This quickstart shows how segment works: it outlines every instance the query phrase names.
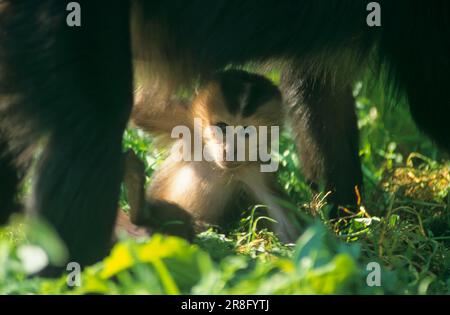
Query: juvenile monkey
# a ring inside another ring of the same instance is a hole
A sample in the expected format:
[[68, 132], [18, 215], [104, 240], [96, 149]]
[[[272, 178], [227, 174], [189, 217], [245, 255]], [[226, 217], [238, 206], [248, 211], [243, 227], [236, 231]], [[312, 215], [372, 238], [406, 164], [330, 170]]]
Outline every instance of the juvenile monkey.
[[203, 224], [224, 225], [242, 209], [257, 204], [263, 204], [267, 206], [268, 215], [277, 222], [273, 224], [273, 231], [285, 242], [295, 241], [299, 232], [291, 215], [277, 203], [282, 194], [277, 182], [276, 169], [271, 158], [263, 155], [273, 150], [272, 144], [277, 145], [278, 134], [274, 134], [282, 125], [284, 118], [281, 104], [282, 100], [279, 90], [268, 80], [261, 76], [237, 70], [218, 72], [207, 84], [202, 87], [190, 105], [172, 104], [165, 111], [155, 112], [155, 106], [146, 106], [145, 96], [139, 97], [132, 114], [132, 120], [137, 126], [150, 133], [163, 136], [172, 141], [170, 155], [160, 168], [156, 170], [144, 197], [144, 174], [142, 164], [133, 153], [127, 153], [125, 160], [125, 184], [127, 188], [131, 211], [131, 220], [134, 224], [155, 226], [168, 220], [181, 221], [177, 231], [171, 233], [188, 237], [193, 234], [192, 224], [198, 228]]

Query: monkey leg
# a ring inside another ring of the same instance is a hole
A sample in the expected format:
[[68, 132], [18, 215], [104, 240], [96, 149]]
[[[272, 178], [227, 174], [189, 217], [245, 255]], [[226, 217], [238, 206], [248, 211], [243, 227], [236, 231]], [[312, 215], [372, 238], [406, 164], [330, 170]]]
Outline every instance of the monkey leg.
[[[70, 255], [70, 259], [83, 265], [93, 263], [107, 254], [111, 244], [111, 238], [117, 211], [117, 204], [122, 173], [121, 168], [121, 140], [125, 122], [102, 121], [99, 127], [98, 123], [85, 124], [80, 134], [60, 131], [52, 137], [39, 163], [38, 175], [34, 188], [32, 210], [38, 211], [53, 225], [68, 248]], [[85, 136], [85, 132], [95, 133], [88, 140]], [[123, 100], [124, 107], [127, 102]]]
[[362, 190], [362, 175], [358, 151], [359, 141], [359, 136], [352, 92], [349, 86], [337, 87], [327, 83], [302, 78], [300, 73], [293, 72], [289, 73], [284, 72], [282, 80], [282, 89], [289, 107], [293, 130], [304, 174], [315, 185], [325, 183], [325, 189], [332, 192], [330, 199], [334, 206], [330, 217], [337, 217], [337, 206], [355, 205], [357, 201], [355, 186]]
[[[12, 1], [1, 12], [1, 27], [4, 31], [1, 35], [2, 48], [0, 93], [15, 96], [10, 98], [14, 103], [11, 110], [5, 112], [6, 118], [1, 120], [2, 127], [13, 118], [21, 117], [20, 124], [11, 127], [9, 134], [19, 139], [20, 129], [33, 128], [33, 134], [47, 136], [40, 159], [37, 165], [30, 204], [30, 211], [41, 215], [53, 226], [68, 249], [70, 260], [84, 265], [94, 263], [108, 253], [117, 212], [117, 204], [122, 176], [122, 136], [131, 111], [132, 99], [132, 82], [131, 49], [129, 29], [129, 2], [114, 0], [109, 2], [107, 8], [95, 1], [85, 1], [82, 6], [82, 27], [70, 28], [66, 22], [67, 13], [65, 1], [45, 0], [37, 2], [20, 3]], [[13, 170], [3, 167], [1, 172], [6, 172], [11, 183], [15, 185]]]
[[[448, 58], [449, 39], [446, 46], [439, 41], [439, 45], [432, 43], [423, 44], [427, 49], [419, 51], [414, 54], [406, 54], [398, 47], [399, 43], [393, 39], [384, 52], [392, 58], [393, 68], [399, 85], [409, 104], [410, 111], [413, 118], [419, 129], [432, 139], [437, 146], [448, 154], [450, 153], [449, 110], [450, 106], [448, 89], [450, 82], [448, 74], [450, 73], [450, 62]], [[416, 44], [416, 38], [411, 38], [409, 42]]]
[[421, 6], [414, 7], [413, 11], [405, 11], [403, 6], [397, 1], [389, 1], [383, 9], [391, 13], [384, 18], [383, 33], [381, 40], [379, 53], [382, 61], [387, 62], [389, 77], [388, 83], [397, 93], [391, 96], [404, 96], [410, 107], [411, 114], [419, 129], [431, 138], [445, 153], [450, 153], [449, 111], [450, 105], [449, 91], [450, 81], [449, 77], [450, 69], [449, 49], [450, 45], [450, 31], [448, 27], [442, 29], [438, 36], [433, 36], [441, 23], [447, 23], [450, 10], [450, 2], [443, 1], [420, 20], [409, 24], [415, 24], [414, 29], [399, 26], [399, 19], [413, 19], [413, 12], [421, 10]]
[[[425, 133], [442, 149], [448, 154], [450, 154], [450, 139], [448, 123], [448, 114], [445, 113], [449, 110], [445, 106], [449, 106], [448, 101], [448, 96], [438, 95], [443, 94], [442, 91], [434, 91], [436, 92], [432, 97], [438, 100], [431, 102], [422, 95], [418, 96], [415, 91], [409, 91], [410, 99], [410, 111], [415, 122], [420, 130]], [[430, 88], [432, 91], [436, 88]], [[432, 104], [432, 108], [428, 106]], [[428, 93], [433, 94], [433, 91]]]
[[[38, 211], [53, 225], [68, 248], [70, 255], [70, 259], [83, 265], [93, 263], [107, 254], [111, 244], [111, 238], [117, 211], [117, 204], [122, 173], [121, 168], [121, 136], [126, 123], [120, 122], [103, 121], [100, 126], [95, 123], [91, 125], [86, 124], [80, 134], [66, 133], [60, 131], [52, 137], [39, 163], [39, 171], [34, 190], [32, 209]], [[88, 139], [84, 138], [86, 132], [96, 133]], [[123, 100], [124, 108], [127, 101]]]
[[7, 142], [1, 138], [0, 134], [0, 224], [6, 223], [8, 219], [12, 212], [14, 212], [17, 207], [15, 203], [15, 198], [17, 190], [19, 183], [19, 178], [17, 168], [13, 164], [13, 158], [8, 151]]

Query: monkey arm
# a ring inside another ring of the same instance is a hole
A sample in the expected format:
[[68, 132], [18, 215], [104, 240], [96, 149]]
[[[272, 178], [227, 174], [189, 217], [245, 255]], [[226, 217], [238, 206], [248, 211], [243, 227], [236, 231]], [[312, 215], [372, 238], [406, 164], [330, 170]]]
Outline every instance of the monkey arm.
[[291, 243], [296, 241], [300, 234], [299, 227], [295, 223], [295, 219], [293, 213], [289, 213], [290, 211], [282, 205], [281, 206], [280, 201], [284, 200], [266, 187], [260, 186], [262, 187], [256, 187], [256, 191], [258, 191], [258, 198], [263, 204], [267, 205], [268, 209], [269, 216], [277, 221], [274, 226], [274, 230], [279, 237], [282, 241]]
[[126, 188], [126, 193], [129, 205], [130, 205], [130, 217], [132, 222], [136, 224], [140, 221], [140, 218], [145, 201], [144, 197], [145, 197], [144, 187], [145, 185], [145, 167], [142, 161], [139, 160], [139, 159], [131, 149], [125, 153], [124, 158], [124, 184]]
[[192, 122], [192, 115], [186, 103], [182, 101], [170, 101], [169, 103], [159, 106], [153, 106], [153, 103], [149, 102], [148, 98], [141, 96], [136, 99], [131, 116], [131, 121], [138, 127], [149, 133], [156, 135], [161, 135], [170, 136], [174, 127], [182, 125], [191, 128]]
[[148, 227], [155, 231], [177, 236], [190, 240], [195, 236], [192, 216], [188, 212], [176, 205], [160, 200], [154, 200], [150, 197], [146, 197], [145, 190], [145, 169], [144, 165], [135, 154], [132, 150], [125, 153], [124, 160], [125, 165], [124, 170], [124, 182], [126, 189], [127, 198], [130, 206], [130, 222], [136, 225]]
[[112, 239], [116, 242], [118, 234], [124, 231], [130, 236], [135, 237], [144, 237], [149, 235], [149, 231], [145, 228], [141, 228], [136, 225], [137, 219], [137, 215], [141, 212], [139, 210], [144, 202], [143, 198], [144, 194], [145, 174], [145, 166], [137, 157], [131, 149], [123, 155], [124, 163], [124, 177], [123, 179], [126, 189], [127, 198], [130, 206], [130, 216], [120, 209], [116, 219], [115, 234]]
[[242, 179], [258, 201], [267, 206], [269, 216], [277, 221], [273, 229], [283, 242], [295, 242], [300, 234], [300, 230], [299, 228], [295, 223], [294, 215], [287, 209], [280, 204], [280, 200], [285, 200], [281, 191], [277, 184], [276, 173], [262, 173], [257, 169], [253, 169], [248, 171], [243, 175]]

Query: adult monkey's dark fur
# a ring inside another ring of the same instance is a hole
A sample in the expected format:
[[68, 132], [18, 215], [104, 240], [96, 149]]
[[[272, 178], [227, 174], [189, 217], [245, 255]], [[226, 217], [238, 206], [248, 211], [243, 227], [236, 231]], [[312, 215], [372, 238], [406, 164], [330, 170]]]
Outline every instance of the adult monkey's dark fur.
[[[448, 87], [450, 44], [450, 3], [446, 0], [427, 1], [401, 0], [379, 1], [382, 9], [382, 28], [369, 28], [366, 23], [368, 0], [231, 1], [227, 0], [209, 1], [127, 1], [123, 0], [97, 1], [79, 1], [82, 9], [82, 27], [69, 28], [66, 24], [66, 0], [5, 0], [0, 2], [0, 199], [0, 217], [6, 218], [11, 209], [18, 180], [16, 168], [26, 162], [29, 149], [41, 136], [47, 135], [47, 143], [39, 164], [31, 208], [42, 213], [55, 227], [69, 247], [71, 259], [84, 264], [93, 262], [107, 253], [112, 232], [121, 175], [121, 139], [132, 105], [132, 54], [129, 24], [132, 19], [135, 33], [133, 51], [138, 59], [150, 58], [152, 75], [171, 82], [171, 87], [190, 78], [204, 77], [224, 65], [283, 58], [287, 70], [283, 74], [282, 87], [287, 101], [291, 105], [306, 174], [313, 182], [323, 175], [329, 188], [334, 190], [336, 203], [352, 203], [354, 197], [353, 186], [361, 183], [357, 145], [358, 141], [355, 115], [349, 86], [356, 73], [368, 64], [369, 56], [375, 57], [374, 64], [387, 66], [391, 86], [407, 97], [413, 116], [419, 127], [445, 149], [450, 151], [450, 143], [445, 109], [449, 106]], [[131, 4], [141, 5], [130, 20]]]

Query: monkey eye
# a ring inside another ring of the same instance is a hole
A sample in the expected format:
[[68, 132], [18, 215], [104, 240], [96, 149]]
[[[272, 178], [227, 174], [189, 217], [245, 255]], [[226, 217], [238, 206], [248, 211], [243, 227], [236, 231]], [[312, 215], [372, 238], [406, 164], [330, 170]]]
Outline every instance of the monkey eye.
[[226, 127], [229, 125], [224, 122], [218, 122], [214, 124], [216, 126], [220, 128], [221, 129], [223, 134], [227, 133], [226, 132]]

